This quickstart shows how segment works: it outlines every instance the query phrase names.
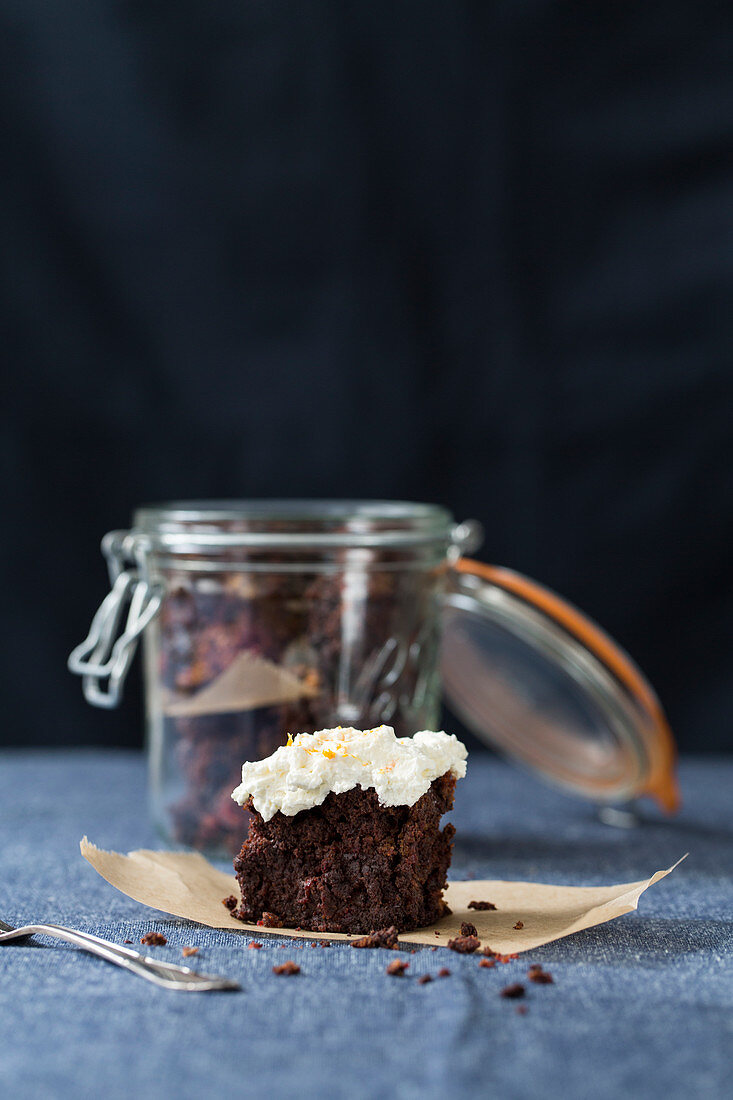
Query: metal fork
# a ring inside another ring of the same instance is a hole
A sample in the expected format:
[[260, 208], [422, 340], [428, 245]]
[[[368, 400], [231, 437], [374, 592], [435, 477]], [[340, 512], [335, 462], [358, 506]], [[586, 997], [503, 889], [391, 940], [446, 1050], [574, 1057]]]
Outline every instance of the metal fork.
[[15, 928], [0, 920], [0, 944], [38, 934], [42, 934], [68, 942], [119, 966], [163, 988], [196, 992], [240, 989], [239, 984], [233, 980], [200, 973], [188, 967], [166, 963], [93, 935], [54, 924], [36, 924]]

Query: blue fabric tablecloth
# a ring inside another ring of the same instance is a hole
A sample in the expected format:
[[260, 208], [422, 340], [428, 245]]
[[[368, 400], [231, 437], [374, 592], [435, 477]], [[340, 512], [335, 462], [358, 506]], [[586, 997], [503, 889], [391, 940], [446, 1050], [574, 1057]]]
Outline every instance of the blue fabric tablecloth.
[[[147, 819], [144, 762], [137, 754], [87, 753], [0, 755], [0, 916], [12, 924], [47, 918], [122, 942], [156, 928], [168, 936], [169, 946], [152, 950], [176, 962], [183, 944], [199, 945], [196, 966], [241, 980], [242, 993], [193, 995], [163, 991], [68, 946], [47, 941], [0, 948], [0, 1096], [101, 1097], [405, 1097], [493, 1095], [499, 1097], [728, 1097], [733, 1087], [733, 761], [684, 761], [681, 771], [685, 807], [676, 821], [663, 821], [651, 811], [638, 827], [622, 831], [599, 823], [591, 807], [541, 786], [536, 780], [493, 759], [474, 756], [453, 817], [459, 833], [451, 874], [578, 884], [635, 881], [689, 853], [688, 861], [642, 897], [639, 912], [544, 947], [494, 970], [479, 969], [476, 959], [440, 949], [410, 955], [409, 978], [386, 977], [387, 951], [355, 951], [345, 944], [319, 950], [261, 935], [262, 951], [246, 950], [248, 936], [211, 930], [159, 915], [116, 892], [81, 859], [77, 843], [84, 832], [98, 845], [119, 850], [158, 845]], [[554, 974], [555, 985], [528, 986], [527, 1014], [498, 994], [504, 984], [524, 977], [529, 962], [540, 962]], [[300, 977], [276, 978], [271, 965], [291, 957], [302, 966]], [[448, 965], [452, 977], [419, 986], [416, 978]]]

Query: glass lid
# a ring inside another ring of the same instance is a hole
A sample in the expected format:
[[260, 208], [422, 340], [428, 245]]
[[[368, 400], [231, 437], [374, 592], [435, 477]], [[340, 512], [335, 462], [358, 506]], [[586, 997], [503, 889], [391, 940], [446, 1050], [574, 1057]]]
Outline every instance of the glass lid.
[[484, 742], [529, 766], [557, 784], [598, 802], [619, 802], [643, 795], [652, 796], [667, 813], [676, 810], [680, 802], [674, 769], [676, 753], [670, 728], [653, 690], [636, 665], [596, 624], [550, 591], [514, 572], [462, 558], [454, 566], [444, 606], [441, 666], [445, 696], [454, 713]]

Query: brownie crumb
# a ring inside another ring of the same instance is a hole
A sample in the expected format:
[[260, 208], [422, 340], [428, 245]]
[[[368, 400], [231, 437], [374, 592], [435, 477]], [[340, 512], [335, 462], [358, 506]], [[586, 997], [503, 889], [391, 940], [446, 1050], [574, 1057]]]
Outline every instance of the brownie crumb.
[[447, 945], [450, 949], [459, 953], [471, 953], [477, 950], [480, 946], [480, 940], [474, 935], [462, 935], [448, 941]]
[[390, 949], [397, 949], [398, 945], [398, 929], [393, 924], [387, 927], [376, 931], [373, 931], [369, 934], [378, 941], [378, 946]]
[[386, 968], [386, 973], [395, 976], [402, 976], [405, 971], [409, 967], [409, 963], [395, 958]]
[[466, 908], [481, 911], [489, 911], [496, 910], [496, 905], [490, 901], [476, 900], [471, 900]]
[[438, 949], [437, 945], [430, 948], [431, 953], [432, 952], [436, 952]]
[[280, 975], [296, 975], [300, 973], [300, 966], [291, 960], [289, 960], [280, 965], [273, 966], [273, 973]]
[[167, 938], [160, 933], [152, 931], [144, 934], [140, 941], [141, 944], [153, 946], [163, 946], [167, 944]]
[[263, 912], [261, 917], [257, 922], [257, 926], [276, 928], [283, 927], [283, 921], [277, 914], [269, 912]]
[[184, 946], [182, 949], [182, 955], [185, 957], [190, 957], [196, 955], [199, 951], [199, 947], [193, 946]]
[[123, 940], [124, 944], [132, 944], [134, 940], [128, 939]]
[[529, 968], [527, 975], [530, 981], [539, 984], [553, 984], [554, 982], [553, 976], [548, 972], [543, 970], [542, 966], [538, 964], [535, 964]]
[[433, 980], [431, 974], [427, 973], [421, 976], [418, 980], [418, 984], [425, 984], [430, 982]]
[[321, 948], [330, 947], [331, 945], [331, 941], [326, 939], [327, 940], [323, 940], [319, 941], [319, 945]]
[[248, 944], [248, 949], [261, 949], [263, 945], [259, 942], [253, 941]]
[[520, 983], [514, 983], [505, 987], [500, 991], [500, 995], [505, 998], [514, 999], [522, 997], [525, 995], [525, 987]]
[[480, 954], [488, 958], [498, 958], [497, 954], [489, 945], [485, 945], [480, 951]]
[[483, 968], [492, 968], [496, 965], [493, 959], [485, 958], [479, 959], [479, 966]]
[[451, 976], [451, 972], [449, 968], [443, 967], [438, 972], [438, 977], [443, 978]]
[[398, 930], [394, 925], [377, 931], [372, 931], [367, 935], [351, 942], [351, 946], [357, 948], [383, 948], [396, 949], [398, 946]]
[[518, 920], [513, 927], [515, 931], [516, 930], [521, 930], [524, 926], [523, 922], [520, 920]]
[[232, 911], [236, 908], [238, 903], [237, 899], [234, 895], [230, 895], [227, 897], [222, 899], [222, 903], [228, 910]]
[[516, 1007], [516, 1013], [520, 1015], [526, 1015], [528, 1011], [528, 1008], [526, 1004], [522, 1004]]
[[478, 935], [476, 927], [472, 922], [465, 921], [461, 923], [460, 930], [461, 936], [474, 936], [474, 937]]

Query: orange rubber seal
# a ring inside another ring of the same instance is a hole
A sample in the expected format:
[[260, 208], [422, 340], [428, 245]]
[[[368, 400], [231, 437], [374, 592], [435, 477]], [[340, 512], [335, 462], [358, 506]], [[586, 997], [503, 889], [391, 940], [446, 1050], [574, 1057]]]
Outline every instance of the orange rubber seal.
[[649, 773], [644, 786], [638, 793], [651, 796], [666, 813], [675, 813], [680, 807], [680, 796], [676, 773], [677, 749], [671, 729], [657, 697], [637, 668], [608, 635], [575, 608], [544, 587], [508, 569], [488, 565], [471, 559], [461, 558], [453, 565], [457, 572], [474, 575], [519, 597], [557, 622], [591, 652], [614, 676], [630, 694], [647, 718], [650, 732], [644, 740], [649, 759]]

